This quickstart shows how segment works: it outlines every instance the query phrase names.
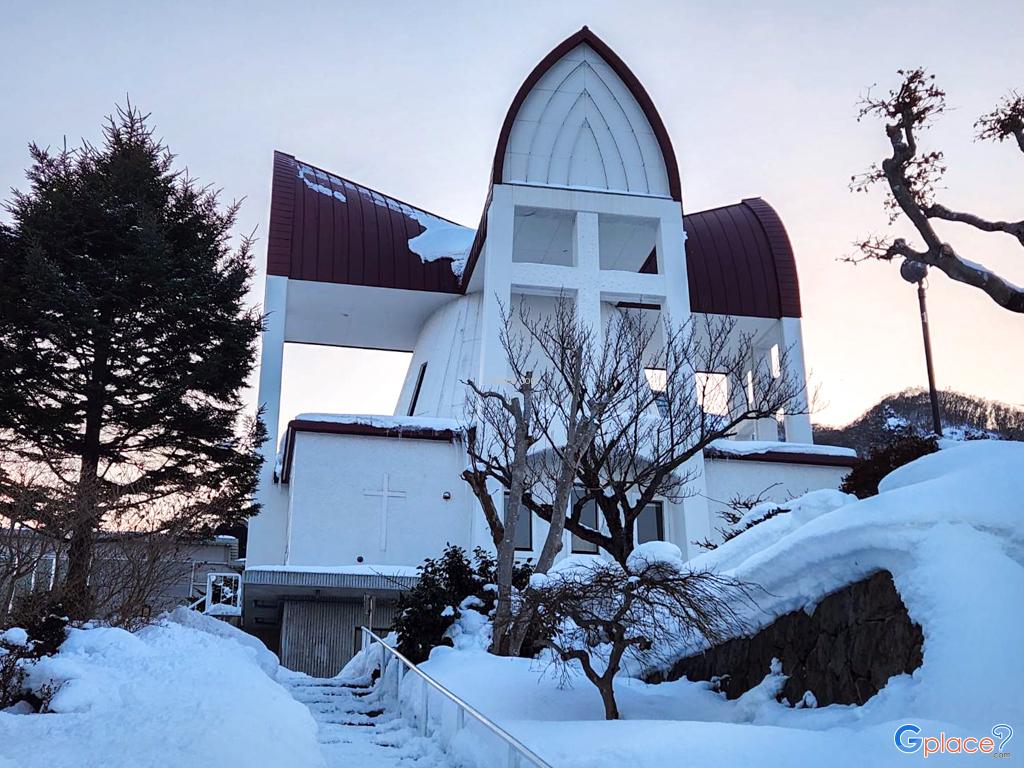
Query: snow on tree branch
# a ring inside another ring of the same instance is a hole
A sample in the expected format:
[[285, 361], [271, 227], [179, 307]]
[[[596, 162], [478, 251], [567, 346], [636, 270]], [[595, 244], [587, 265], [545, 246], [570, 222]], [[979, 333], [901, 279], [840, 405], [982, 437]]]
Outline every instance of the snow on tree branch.
[[[973, 213], [954, 210], [934, 200], [946, 168], [941, 150], [922, 151], [918, 145], [918, 134], [931, 126], [933, 120], [946, 111], [945, 93], [935, 83], [935, 77], [918, 67], [912, 70], [898, 70], [903, 83], [884, 97], [873, 97], [870, 92], [860, 102], [858, 120], [871, 116], [885, 120], [885, 131], [892, 150], [891, 155], [851, 178], [850, 189], [856, 192], [866, 192], [876, 184], [885, 183], [889, 193], [884, 204], [891, 224], [904, 216], [913, 224], [924, 244], [923, 248], [912, 247], [905, 239], [873, 236], [855, 243], [858, 253], [845, 259], [856, 264], [866, 260], [892, 261], [897, 258], [920, 262], [938, 269], [953, 279], [981, 290], [1000, 306], [1015, 312], [1024, 312], [1024, 289], [1013, 284], [982, 265], [959, 254], [954, 246], [940, 238], [932, 223], [934, 219], [967, 225], [981, 231], [1008, 233], [1024, 247], [1024, 221], [995, 221]], [[1012, 91], [994, 112], [979, 118], [975, 125], [978, 139], [1001, 141], [1012, 136], [1024, 152], [1024, 98]]]

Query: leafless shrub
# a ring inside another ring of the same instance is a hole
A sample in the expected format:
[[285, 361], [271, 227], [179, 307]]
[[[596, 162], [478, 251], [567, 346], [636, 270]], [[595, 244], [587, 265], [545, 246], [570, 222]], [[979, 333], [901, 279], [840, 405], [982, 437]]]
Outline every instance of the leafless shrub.
[[[755, 495], [734, 494], [716, 514], [724, 524], [715, 528], [724, 543], [758, 524], [789, 510], [781, 505], [767, 500], [766, 495], [779, 483], [774, 483]], [[714, 550], [720, 545], [707, 538], [693, 543], [705, 550]], [[751, 516], [752, 512], [760, 507], [758, 514]]]
[[619, 719], [613, 681], [628, 652], [651, 667], [666, 663], [683, 643], [700, 642], [715, 644], [747, 632], [749, 628], [740, 611], [745, 607], [754, 607], [754, 586], [708, 571], [688, 570], [679, 563], [635, 557], [627, 569], [614, 562], [598, 561], [555, 570], [529, 592], [542, 645], [550, 650], [557, 665], [579, 664], [586, 678], [600, 691], [606, 719]]

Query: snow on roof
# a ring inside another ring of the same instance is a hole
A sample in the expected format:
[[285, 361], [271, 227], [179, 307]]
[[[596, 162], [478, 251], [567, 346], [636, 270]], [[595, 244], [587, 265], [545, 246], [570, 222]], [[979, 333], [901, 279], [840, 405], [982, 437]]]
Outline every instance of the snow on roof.
[[469, 252], [476, 234], [475, 230], [456, 224], [427, 213], [406, 206], [407, 210], [402, 211], [424, 226], [424, 231], [408, 241], [408, 249], [418, 255], [424, 263], [450, 258], [453, 273], [461, 279]]
[[300, 162], [296, 162], [297, 175], [305, 184], [309, 188], [320, 193], [334, 198], [342, 202], [348, 200], [342, 190], [346, 184], [343, 180], [324, 171]]
[[245, 570], [250, 571], [298, 573], [325, 574], [334, 574], [399, 577], [418, 577], [418, 571], [416, 566], [406, 565], [366, 564], [355, 564], [353, 565], [312, 565], [308, 566], [290, 565], [273, 565], [251, 566]]
[[721, 439], [708, 444], [710, 449], [724, 453], [736, 455], [751, 455], [771, 453], [793, 453], [856, 458], [857, 454], [855, 450], [845, 447], [805, 443], [773, 441], [737, 440]]
[[412, 430], [441, 432], [452, 431], [456, 432], [461, 431], [462, 426], [458, 420], [445, 418], [362, 414], [302, 413], [296, 417], [295, 421], [307, 421], [342, 424], [357, 424], [385, 429], [400, 430], [407, 429]]

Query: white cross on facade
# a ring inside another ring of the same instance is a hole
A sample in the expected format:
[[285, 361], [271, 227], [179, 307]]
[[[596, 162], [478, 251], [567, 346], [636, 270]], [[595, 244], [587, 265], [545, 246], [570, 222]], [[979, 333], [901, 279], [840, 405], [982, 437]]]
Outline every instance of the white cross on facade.
[[370, 489], [364, 489], [363, 493], [367, 496], [381, 496], [380, 546], [380, 550], [385, 550], [387, 542], [388, 514], [388, 500], [391, 498], [406, 498], [406, 492], [391, 490], [389, 483], [389, 474], [384, 472], [381, 488], [372, 490]]

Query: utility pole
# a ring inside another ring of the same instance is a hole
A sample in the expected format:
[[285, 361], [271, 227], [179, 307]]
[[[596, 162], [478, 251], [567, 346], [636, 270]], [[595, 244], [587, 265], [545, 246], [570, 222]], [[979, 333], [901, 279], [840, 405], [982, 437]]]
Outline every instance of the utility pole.
[[900, 268], [901, 277], [908, 282], [917, 284], [917, 290], [927, 370], [928, 383], [931, 406], [933, 430], [936, 435], [943, 436], [938, 398], [935, 381], [933, 359], [930, 339], [928, 315], [927, 311], [925, 279], [927, 275], [927, 265], [917, 261], [905, 260]]

